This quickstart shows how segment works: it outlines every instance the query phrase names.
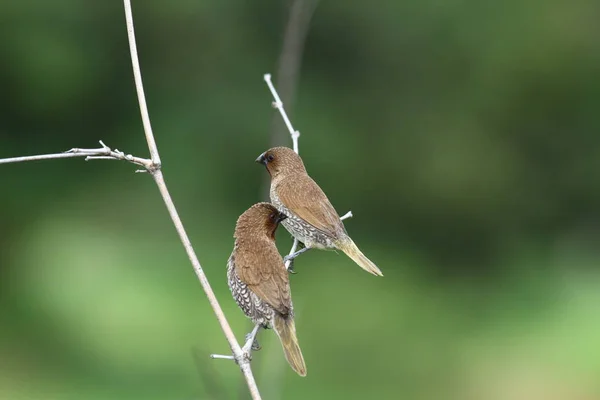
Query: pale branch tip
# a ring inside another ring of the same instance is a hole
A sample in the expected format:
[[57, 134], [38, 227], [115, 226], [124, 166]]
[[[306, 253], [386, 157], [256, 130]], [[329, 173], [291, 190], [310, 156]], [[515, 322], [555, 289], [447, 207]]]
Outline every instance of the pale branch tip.
[[220, 359], [235, 360], [234, 356], [232, 355], [225, 355], [215, 354], [211, 354], [210, 357], [212, 359]]
[[291, 122], [288, 117], [283, 104], [272, 82], [271, 78], [271, 74], [265, 74], [264, 79], [268, 86], [270, 90], [275, 101], [271, 104], [278, 109], [290, 134], [292, 138], [293, 144], [293, 150], [297, 153], [299, 153], [298, 140], [299, 132], [293, 129]]
[[353, 215], [352, 211], [348, 211], [347, 213], [340, 217], [340, 221], [341, 219], [342, 221], [346, 219], [354, 217], [353, 216]]

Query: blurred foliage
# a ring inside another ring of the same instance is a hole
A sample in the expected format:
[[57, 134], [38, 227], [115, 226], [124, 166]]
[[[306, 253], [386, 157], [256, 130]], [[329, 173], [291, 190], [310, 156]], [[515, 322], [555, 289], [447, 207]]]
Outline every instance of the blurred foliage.
[[[306, 45], [293, 122], [302, 133], [299, 146], [310, 173], [319, 182], [341, 214], [351, 209], [356, 217], [345, 223], [350, 234], [387, 275], [382, 280], [366, 275], [343, 256], [325, 252], [307, 253], [296, 262], [299, 274], [292, 277], [299, 338], [308, 366], [308, 377], [300, 380], [287, 366], [272, 332], [261, 332], [262, 351], [255, 354], [253, 364], [265, 399], [341, 398], [346, 399], [600, 399], [600, 317], [600, 134], [600, 26], [597, 22], [600, 3], [593, 1], [381, 1], [377, 3], [322, 1], [315, 14]], [[0, 165], [3, 190], [0, 199], [0, 399], [245, 399], [239, 370], [230, 362], [208, 360], [208, 353], [229, 351], [151, 179], [121, 162], [70, 160]], [[233, 228], [238, 215], [259, 199], [266, 172], [252, 161], [270, 145], [271, 99], [261, 74], [275, 70], [286, 14], [285, 1], [146, 1], [133, 3], [139, 51], [148, 103], [168, 185], [207, 274], [236, 333], [242, 338], [249, 325], [230, 297], [225, 281], [225, 264], [231, 250]], [[121, 1], [9, 0], [0, 2], [0, 157], [58, 152], [74, 147], [96, 147], [97, 140], [139, 156], [147, 155], [133, 83]], [[282, 229], [277, 236], [282, 253], [289, 249], [290, 237]]]

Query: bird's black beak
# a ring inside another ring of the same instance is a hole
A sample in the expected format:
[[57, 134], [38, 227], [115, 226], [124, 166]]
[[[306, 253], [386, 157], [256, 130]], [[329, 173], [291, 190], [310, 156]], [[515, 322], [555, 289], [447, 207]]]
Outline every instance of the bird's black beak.
[[265, 153], [262, 153], [255, 161], [255, 162], [263, 164], [266, 166], [267, 162], [265, 155]]
[[278, 217], [276, 218], [276, 222], [279, 223], [281, 222], [287, 218], [288, 218], [287, 215], [283, 214], [284, 213], [279, 213]]

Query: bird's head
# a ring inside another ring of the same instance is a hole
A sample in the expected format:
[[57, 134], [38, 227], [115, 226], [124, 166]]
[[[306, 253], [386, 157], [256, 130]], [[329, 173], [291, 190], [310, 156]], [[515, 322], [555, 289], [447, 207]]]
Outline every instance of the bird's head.
[[275, 233], [280, 222], [288, 217], [284, 214], [279, 212], [271, 203], [262, 202], [253, 205], [240, 216], [237, 222], [234, 237], [239, 239], [248, 235], [256, 235], [260, 236], [265, 234], [274, 240]]
[[255, 161], [264, 165], [272, 178], [282, 175], [285, 175], [297, 172], [306, 172], [303, 162], [299, 155], [289, 148], [285, 147], [276, 147], [268, 150], [261, 154]]

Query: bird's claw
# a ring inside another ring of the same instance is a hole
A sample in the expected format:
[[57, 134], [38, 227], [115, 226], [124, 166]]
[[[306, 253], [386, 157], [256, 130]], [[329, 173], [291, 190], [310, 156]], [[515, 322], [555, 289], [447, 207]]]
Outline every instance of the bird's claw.
[[284, 257], [284, 263], [287, 264], [287, 271], [291, 274], [297, 274], [297, 273], [294, 268], [294, 261], [295, 257], [292, 255], [288, 255]]
[[[258, 351], [262, 348], [258, 342], [256, 338], [254, 338], [253, 342], [248, 346], [249, 343], [248, 343], [244, 346], [245, 350], [249, 352], [252, 351]], [[245, 341], [248, 342], [252, 337], [252, 333], [248, 333], [245, 337]], [[246, 349], [246, 347], [247, 346], [250, 348]]]
[[287, 268], [288, 272], [292, 274], [296, 274], [296, 273], [294, 269], [294, 262], [297, 257], [301, 254], [311, 249], [308, 247], [304, 247], [299, 250], [291, 254], [286, 255], [284, 258], [285, 263], [288, 265]]
[[294, 264], [295, 263], [291, 262], [288, 268], [288, 273], [296, 275], [297, 273], [294, 268]]
[[252, 361], [252, 356], [251, 351], [247, 350], [244, 350], [243, 353], [243, 358], [248, 361]]

